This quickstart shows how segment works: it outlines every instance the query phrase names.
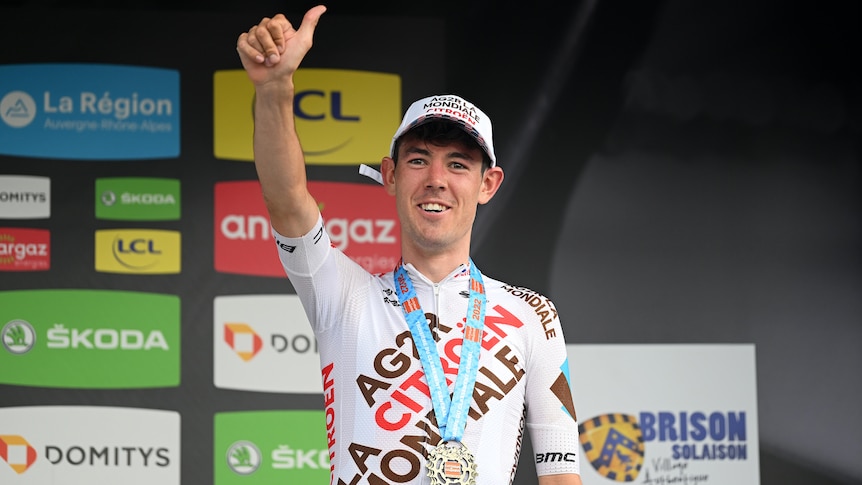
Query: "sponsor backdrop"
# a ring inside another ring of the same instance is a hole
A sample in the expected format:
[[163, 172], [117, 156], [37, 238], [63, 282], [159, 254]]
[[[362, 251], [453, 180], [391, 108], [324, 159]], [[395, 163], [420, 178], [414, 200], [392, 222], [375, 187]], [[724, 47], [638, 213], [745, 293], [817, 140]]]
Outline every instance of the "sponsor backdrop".
[[[451, 8], [458, 16], [405, 18], [327, 14], [297, 81], [297, 124], [309, 164], [310, 185], [335, 244], [372, 272], [388, 270], [398, 258], [399, 230], [392, 202], [375, 183], [358, 174], [359, 163], [378, 164], [407, 102], [451, 88], [495, 112], [496, 149], [508, 176], [503, 189], [478, 217], [474, 258], [491, 276], [540, 291], [556, 301], [569, 345], [571, 380], [582, 434], [581, 465], [586, 484], [747, 484], [768, 483], [859, 483], [859, 441], [837, 431], [858, 429], [859, 369], [859, 92], [844, 86], [842, 77], [792, 71], [789, 53], [737, 27], [721, 1], [699, 20], [685, 1], [630, 4], [623, 14], [600, 9], [588, 41], [574, 47], [592, 13], [575, 1], [572, 17], [542, 10], [535, 19], [498, 9]], [[65, 10], [52, 7], [51, 16], [38, 15], [39, 36], [29, 9], [1, 9], [0, 56], [0, 484], [116, 483], [205, 484], [324, 483], [328, 474], [325, 401], [315, 341], [289, 281], [278, 263], [252, 161], [252, 91], [234, 50], [237, 34], [274, 10], [241, 13]], [[515, 484], [536, 484], [532, 462], [571, 458], [533, 455], [527, 440]], [[805, 28], [786, 28], [796, 47], [815, 21], [805, 10]], [[841, 33], [831, 25], [817, 46], [829, 46]], [[714, 29], [740, 36], [723, 44], [708, 35]], [[821, 71], [830, 69], [827, 57], [813, 54]], [[831, 350], [806, 359], [816, 345]], [[561, 41], [536, 47], [537, 38]]]
[[[199, 16], [141, 14], [130, 18], [114, 33], [127, 37], [127, 31], [152, 33], [87, 52], [88, 37], [111, 23], [110, 13], [71, 12], [63, 16], [69, 35], [81, 41], [79, 46], [45, 43], [0, 56], [0, 403], [0, 483], [43, 484], [207, 484], [326, 483], [329, 473], [324, 400], [317, 349], [308, 321], [278, 260], [254, 168], [251, 143], [253, 91], [233, 49], [239, 29], [259, 19], [258, 11], [245, 16], [203, 15], [211, 30], [207, 49], [192, 57], [173, 51], [172, 46], [193, 40], [185, 25]], [[440, 29], [440, 20], [420, 20], [401, 27], [373, 17], [361, 23], [330, 15], [326, 28], [358, 41], [347, 47], [323, 35], [297, 77], [297, 123], [309, 164], [310, 187], [324, 215], [334, 244], [372, 272], [388, 271], [399, 259], [399, 227], [393, 202], [378, 185], [357, 172], [360, 163], [375, 165], [387, 151], [406, 102], [442, 87], [444, 72], [423, 69], [424, 64], [442, 64], [443, 45], [418, 35], [408, 46], [366, 33], [387, 31], [405, 37], [415, 30]]]

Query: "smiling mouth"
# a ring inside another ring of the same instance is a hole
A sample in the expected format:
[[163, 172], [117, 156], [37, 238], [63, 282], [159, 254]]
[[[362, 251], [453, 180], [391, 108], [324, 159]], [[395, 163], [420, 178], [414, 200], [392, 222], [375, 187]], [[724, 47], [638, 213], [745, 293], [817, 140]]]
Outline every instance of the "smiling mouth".
[[424, 204], [420, 204], [420, 208], [427, 212], [432, 212], [439, 213], [444, 211], [448, 208], [440, 204], [432, 203], [428, 203]]

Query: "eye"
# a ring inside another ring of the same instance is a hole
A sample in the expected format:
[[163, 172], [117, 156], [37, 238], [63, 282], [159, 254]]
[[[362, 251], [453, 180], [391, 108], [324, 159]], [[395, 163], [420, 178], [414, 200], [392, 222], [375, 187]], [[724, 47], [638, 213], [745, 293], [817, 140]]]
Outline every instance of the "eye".
[[407, 163], [413, 165], [420, 165], [425, 163], [425, 160], [421, 158], [413, 158], [407, 160]]

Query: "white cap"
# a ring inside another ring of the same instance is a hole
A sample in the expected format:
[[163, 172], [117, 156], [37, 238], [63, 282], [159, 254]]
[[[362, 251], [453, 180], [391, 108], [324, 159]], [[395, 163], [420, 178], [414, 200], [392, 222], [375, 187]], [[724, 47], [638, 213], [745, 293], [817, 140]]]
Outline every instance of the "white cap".
[[427, 122], [437, 120], [451, 121], [457, 124], [476, 141], [489, 157], [493, 168], [496, 164], [496, 158], [494, 153], [492, 135], [492, 127], [490, 119], [475, 105], [456, 95], [437, 95], [421, 99], [413, 103], [406, 112], [400, 126], [393, 137], [390, 149], [390, 156], [394, 157], [395, 144], [398, 138], [411, 129]]

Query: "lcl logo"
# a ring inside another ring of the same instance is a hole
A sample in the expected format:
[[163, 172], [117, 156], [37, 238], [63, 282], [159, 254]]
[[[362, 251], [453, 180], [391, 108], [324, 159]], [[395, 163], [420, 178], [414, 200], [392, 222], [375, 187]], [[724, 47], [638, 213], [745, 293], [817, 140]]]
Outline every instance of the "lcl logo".
[[96, 230], [96, 271], [120, 273], [175, 274], [180, 272], [181, 266], [181, 240], [179, 232], [162, 230], [121, 229], [117, 230]]
[[161, 254], [161, 251], [155, 248], [155, 241], [152, 239], [141, 239], [125, 240], [121, 238], [117, 238], [115, 241], [115, 252], [121, 254], [127, 253], [134, 254]]
[[[347, 115], [343, 114], [342, 107], [342, 93], [339, 91], [332, 91], [328, 93], [318, 90], [308, 90], [298, 92], [294, 98], [294, 110], [298, 118], [309, 120], [322, 120], [326, 118], [327, 112], [311, 112], [308, 105], [321, 105], [325, 106], [327, 96], [329, 99], [329, 114], [332, 119], [340, 121], [360, 121], [360, 116]], [[310, 97], [323, 98], [318, 103], [312, 100], [304, 101]]]

